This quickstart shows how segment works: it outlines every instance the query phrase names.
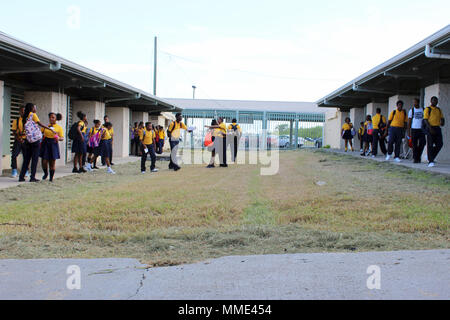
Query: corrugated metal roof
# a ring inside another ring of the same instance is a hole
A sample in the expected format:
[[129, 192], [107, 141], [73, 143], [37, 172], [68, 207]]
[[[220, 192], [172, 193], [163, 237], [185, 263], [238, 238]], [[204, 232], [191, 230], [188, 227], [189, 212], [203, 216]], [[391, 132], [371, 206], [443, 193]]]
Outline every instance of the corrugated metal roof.
[[110, 86], [126, 92], [131, 92], [135, 94], [140, 94], [143, 99], [155, 101], [163, 105], [170, 106], [175, 108], [178, 107], [165, 100], [142, 90], [92, 70], [41, 49], [17, 39], [0, 31], [0, 45], [8, 47], [10, 50], [15, 49], [28, 57], [32, 58], [32, 59], [46, 63], [61, 63], [61, 69], [70, 72], [78, 73], [85, 77], [101, 82], [103, 82]]
[[447, 26], [430, 36], [403, 52], [365, 73], [344, 85], [316, 102], [317, 104], [322, 105], [325, 100], [330, 100], [339, 95], [352, 90], [353, 84], [362, 84], [377, 76], [394, 68], [406, 62], [425, 54], [425, 48], [427, 44], [433, 45], [437, 45], [442, 42], [448, 40], [450, 36], [450, 25]]
[[318, 108], [317, 104], [313, 102], [301, 102], [279, 101], [262, 101], [240, 100], [226, 100], [204, 99], [187, 99], [165, 98], [165, 100], [183, 109], [200, 110], [225, 110], [234, 111], [273, 112], [305, 113], [325, 113], [326, 110], [322, 108]]

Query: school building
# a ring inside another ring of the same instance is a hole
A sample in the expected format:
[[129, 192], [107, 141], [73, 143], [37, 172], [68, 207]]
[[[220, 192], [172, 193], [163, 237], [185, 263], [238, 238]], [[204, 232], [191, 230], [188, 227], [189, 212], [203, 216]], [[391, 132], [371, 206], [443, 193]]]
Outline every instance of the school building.
[[320, 108], [332, 108], [326, 112], [324, 145], [329, 145], [333, 148], [343, 148], [344, 143], [340, 136], [340, 130], [346, 118], [349, 116], [357, 131], [360, 123], [365, 120], [366, 115], [374, 115], [377, 108], [381, 108], [382, 114], [387, 117], [390, 112], [395, 109], [397, 100], [403, 100], [405, 104], [404, 108], [408, 110], [412, 107], [414, 98], [420, 98], [422, 107], [428, 107], [432, 96], [439, 97], [439, 106], [443, 112], [447, 122], [443, 130], [444, 146], [436, 160], [443, 162], [450, 162], [450, 24], [444, 28], [412, 47], [355, 79], [316, 102]]
[[265, 135], [269, 144], [273, 142], [280, 147], [292, 149], [300, 147], [315, 147], [315, 140], [323, 136], [323, 124], [325, 120], [325, 111], [312, 102], [231, 100], [201, 99], [182, 99], [166, 98], [167, 101], [181, 108], [183, 117], [187, 126], [195, 127], [196, 129], [190, 136], [186, 136], [181, 143], [182, 147], [198, 148], [202, 147], [206, 132], [205, 125], [210, 125], [212, 120], [221, 116], [228, 125], [235, 118], [242, 129], [245, 139], [241, 139], [241, 143], [249, 145], [253, 139], [263, 141]]
[[52, 111], [63, 115], [63, 120], [59, 123], [63, 128], [66, 135], [65, 142], [60, 142], [61, 158], [56, 165], [62, 166], [71, 161], [71, 142], [67, 137], [71, 124], [76, 121], [76, 112], [81, 111], [87, 115], [90, 127], [95, 119], [103, 121], [104, 114], [108, 115], [114, 126], [115, 135], [113, 148], [115, 158], [128, 157], [130, 145], [130, 125], [135, 122], [148, 121], [165, 126], [173, 119], [173, 112], [182, 111], [177, 106], [165, 100], [50, 53], [23, 42], [4, 33], [0, 32], [0, 120], [0, 149], [2, 153], [0, 160], [0, 171], [10, 169], [11, 149], [14, 139], [10, 129], [12, 120], [18, 118], [18, 111], [20, 107], [29, 102], [36, 104], [38, 116], [43, 124], [48, 124], [48, 113]]

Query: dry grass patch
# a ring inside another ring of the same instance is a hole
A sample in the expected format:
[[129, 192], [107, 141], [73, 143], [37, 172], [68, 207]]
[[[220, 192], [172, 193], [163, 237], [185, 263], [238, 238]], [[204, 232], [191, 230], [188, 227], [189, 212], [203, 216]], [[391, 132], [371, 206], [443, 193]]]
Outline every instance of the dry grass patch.
[[[208, 170], [201, 166], [187, 166], [177, 173], [168, 171], [165, 163], [160, 163], [162, 170], [157, 174], [140, 175], [138, 162], [119, 166], [115, 177], [100, 173], [58, 179], [55, 183], [25, 184], [15, 188], [0, 190], [0, 258], [99, 257], [133, 257], [155, 266], [197, 261], [226, 255], [307, 252], [449, 248], [450, 185], [448, 178], [390, 165], [322, 152], [301, 151], [280, 153], [280, 173], [274, 176], [260, 176], [258, 166], [244, 165]], [[317, 181], [324, 181], [326, 185], [318, 186]]]

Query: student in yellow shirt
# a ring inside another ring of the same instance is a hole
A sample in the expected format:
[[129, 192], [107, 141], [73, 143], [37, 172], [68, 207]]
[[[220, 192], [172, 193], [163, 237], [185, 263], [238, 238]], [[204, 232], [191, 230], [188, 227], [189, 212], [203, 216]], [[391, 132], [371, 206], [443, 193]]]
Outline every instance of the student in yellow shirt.
[[112, 123], [108, 122], [103, 125], [102, 130], [102, 134], [100, 143], [98, 148], [94, 149], [94, 162], [96, 162], [97, 157], [100, 156], [105, 160], [105, 163], [107, 167], [107, 173], [111, 174], [115, 174], [116, 173], [112, 170], [111, 165], [109, 158], [110, 153], [110, 149], [111, 143], [110, 145], [111, 138], [110, 131], [113, 127]]
[[364, 144], [364, 148], [362, 154], [361, 152], [361, 156], [365, 156], [369, 155], [369, 151], [371, 144], [372, 146], [373, 138], [373, 126], [371, 114], [366, 116], [366, 121], [364, 124], [364, 132], [363, 139], [365, 143]]
[[404, 104], [403, 101], [399, 100], [396, 105], [397, 109], [391, 112], [389, 117], [387, 126], [389, 135], [388, 142], [388, 153], [386, 157], [386, 161], [389, 161], [394, 151], [394, 144], [395, 146], [395, 162], [401, 162], [400, 157], [400, 151], [402, 140], [404, 137], [408, 119], [406, 112], [403, 108]]
[[385, 156], [387, 152], [385, 143], [385, 139], [383, 131], [387, 123], [386, 119], [381, 113], [381, 108], [377, 108], [376, 110], [376, 114], [372, 118], [373, 132], [372, 153], [372, 157], [376, 157], [378, 153], [378, 145], [380, 145], [380, 149]]
[[215, 168], [215, 154], [216, 156], [215, 143], [216, 139], [218, 138], [220, 133], [220, 129], [217, 128], [218, 124], [216, 120], [214, 118], [211, 123], [211, 126], [206, 126], [204, 127], [208, 128], [208, 132], [211, 133], [211, 136], [213, 144], [209, 146], [208, 145], [208, 150], [211, 151], [211, 156], [210, 161], [207, 167], [208, 168]]
[[24, 106], [19, 107], [19, 118], [13, 120], [11, 126], [11, 130], [14, 136], [14, 142], [12, 151], [11, 158], [12, 178], [16, 178], [18, 176], [17, 165], [17, 158], [21, 152], [24, 156], [24, 144], [26, 139], [26, 135], [23, 128], [23, 120], [22, 122], [24, 111]]
[[87, 120], [86, 114], [80, 111], [77, 114], [78, 120], [77, 133], [75, 137], [72, 141], [72, 153], [74, 153], [73, 166], [72, 173], [84, 173], [87, 171], [83, 167], [83, 154], [85, 154], [87, 150], [87, 145], [85, 139], [85, 134], [87, 130], [87, 127], [85, 123]]
[[232, 161], [235, 162], [237, 157], [239, 142], [242, 135], [242, 131], [240, 125], [238, 124], [236, 119], [232, 119], [232, 123], [228, 126], [228, 134], [229, 132], [227, 145], [230, 145]]
[[436, 158], [443, 146], [443, 138], [441, 126], [442, 128], [445, 124], [445, 119], [443, 114], [441, 110], [438, 106], [439, 101], [437, 97], [431, 97], [431, 105], [425, 109], [424, 114], [424, 121], [426, 125], [428, 130], [427, 139], [427, 146], [428, 159], [429, 163], [428, 167], [434, 167]]
[[145, 164], [149, 154], [151, 159], [151, 164], [150, 168], [151, 172], [158, 172], [155, 166], [156, 165], [155, 142], [155, 133], [150, 122], [146, 122], [145, 128], [142, 132], [140, 136], [141, 148], [142, 152], [141, 163], [141, 173], [146, 174], [146, 169]]
[[216, 150], [219, 154], [220, 167], [228, 167], [227, 162], [226, 142], [227, 136], [227, 127], [222, 116], [217, 119], [218, 126], [211, 126], [211, 128], [215, 128], [219, 129], [218, 134], [218, 138], [216, 138], [217, 143]]
[[87, 151], [88, 153], [88, 163], [87, 165], [88, 171], [92, 171], [95, 169], [100, 169], [96, 165], [97, 156], [100, 154], [100, 146], [101, 138], [103, 135], [103, 130], [107, 130], [101, 126], [101, 120], [93, 120], [94, 126], [89, 130]]
[[188, 130], [186, 131], [190, 132], [187, 127], [182, 121], [182, 116], [180, 112], [175, 115], [176, 120], [171, 123], [167, 131], [167, 135], [169, 139], [171, 151], [171, 157], [169, 165], [169, 169], [173, 169], [173, 170], [177, 171], [181, 169], [177, 162], [177, 152], [180, 138], [181, 134], [181, 129]]
[[344, 139], [345, 143], [345, 152], [348, 152], [348, 144], [350, 144], [351, 149], [352, 153], [354, 150], [352, 141], [353, 137], [352, 133], [353, 125], [351, 122], [350, 118], [346, 117], [345, 122], [342, 127], [341, 132], [342, 139]]
[[158, 126], [157, 135], [158, 133], [157, 151], [158, 154], [162, 154], [163, 152], [164, 145], [165, 141], [165, 134], [164, 129], [162, 126]]
[[364, 122], [360, 122], [360, 127], [358, 131], [358, 138], [360, 141], [360, 151], [362, 154], [363, 150], [363, 146], [364, 142], [363, 136], [364, 138], [364, 132], [365, 128], [364, 130], [365, 125], [364, 127]]
[[50, 176], [49, 181], [53, 182], [55, 171], [55, 166], [56, 160], [60, 158], [59, 142], [64, 140], [64, 135], [63, 128], [55, 122], [62, 120], [62, 115], [51, 112], [49, 115], [49, 120], [50, 124], [47, 126], [54, 129], [54, 131], [49, 130], [42, 128], [43, 135], [44, 137], [41, 144], [40, 152], [40, 156], [42, 159], [42, 167], [44, 174], [41, 180], [46, 180], [49, 175], [49, 169], [50, 171]]
[[[113, 148], [114, 134], [114, 130], [112, 126], [108, 132], [110, 134], [106, 135], [108, 136], [107, 142], [104, 143], [109, 144], [109, 151], [108, 158], [112, 167], [115, 164], [112, 162], [113, 152]], [[106, 114], [104, 117], [104, 126], [102, 127], [106, 128], [106, 123], [110, 123], [109, 117]], [[106, 164], [105, 159], [102, 155], [102, 165], [104, 165]]]
[[[31, 167], [30, 182], [36, 182], [40, 181], [35, 178], [36, 172], [37, 167], [39, 159], [39, 153], [41, 141], [30, 142], [27, 140], [25, 140], [24, 147], [24, 159], [19, 177], [19, 182], [24, 182], [26, 172], [31, 163]], [[24, 110], [24, 114], [22, 118], [22, 128], [25, 129], [27, 121], [31, 121], [43, 128], [51, 131], [55, 130], [46, 126], [41, 123], [36, 113], [37, 111], [36, 105], [32, 103], [27, 103]]]

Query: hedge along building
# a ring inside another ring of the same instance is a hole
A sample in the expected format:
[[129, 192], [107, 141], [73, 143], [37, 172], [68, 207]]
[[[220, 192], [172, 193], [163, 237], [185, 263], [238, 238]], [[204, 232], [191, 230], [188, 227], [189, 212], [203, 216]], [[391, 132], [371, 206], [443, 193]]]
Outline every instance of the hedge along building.
[[[293, 102], [234, 100], [190, 99], [180, 99], [166, 98], [167, 101], [183, 109], [182, 113], [184, 120], [188, 126], [193, 126], [197, 128], [191, 136], [184, 139], [182, 146], [195, 148], [202, 147], [204, 138], [206, 134], [205, 125], [210, 125], [212, 120], [222, 116], [226, 123], [231, 123], [232, 119], [236, 119], [240, 125], [244, 135], [251, 137], [257, 137], [261, 138], [263, 134], [267, 135], [269, 140], [274, 136], [284, 136], [284, 138], [279, 140], [281, 147], [297, 148], [299, 145], [312, 147], [315, 145], [314, 141], [309, 141], [307, 138], [313, 139], [322, 137], [323, 131], [323, 124], [325, 120], [325, 111], [318, 108], [316, 104], [311, 102]], [[300, 141], [296, 145], [294, 141]], [[241, 139], [241, 144], [245, 141]]]
[[0, 32], [0, 120], [0, 149], [2, 153], [0, 165], [0, 170], [10, 169], [11, 148], [14, 138], [10, 129], [12, 120], [18, 118], [19, 107], [29, 102], [37, 104], [37, 113], [42, 123], [47, 124], [49, 111], [63, 114], [63, 119], [59, 124], [63, 127], [66, 137], [65, 141], [60, 143], [61, 158], [57, 163], [58, 167], [71, 161], [71, 143], [67, 136], [71, 124], [76, 121], [75, 117], [78, 111], [83, 111], [87, 116], [90, 127], [95, 119], [103, 121], [104, 114], [108, 115], [114, 126], [115, 137], [114, 142], [114, 157], [128, 157], [130, 140], [129, 134], [131, 121], [148, 121], [150, 113], [158, 115], [162, 112], [175, 112], [180, 110], [171, 103], [145, 92], [35, 47]]
[[[346, 117], [350, 117], [355, 126], [359, 129], [359, 123], [364, 121], [366, 115], [374, 115], [377, 108], [381, 108], [383, 115], [387, 116], [396, 106], [397, 100], [403, 100], [408, 111], [412, 106], [414, 97], [420, 98], [422, 107], [429, 107], [431, 97], [436, 95], [439, 99], [439, 105], [447, 120], [450, 120], [450, 24], [444, 28], [407, 50], [355, 79], [321, 99], [317, 103], [319, 107], [334, 108], [326, 113], [325, 132], [325, 143], [334, 148], [343, 148], [343, 141], [340, 136], [340, 129], [344, 122]], [[444, 146], [438, 158], [439, 161], [450, 162], [450, 126], [449, 123], [443, 128]]]

